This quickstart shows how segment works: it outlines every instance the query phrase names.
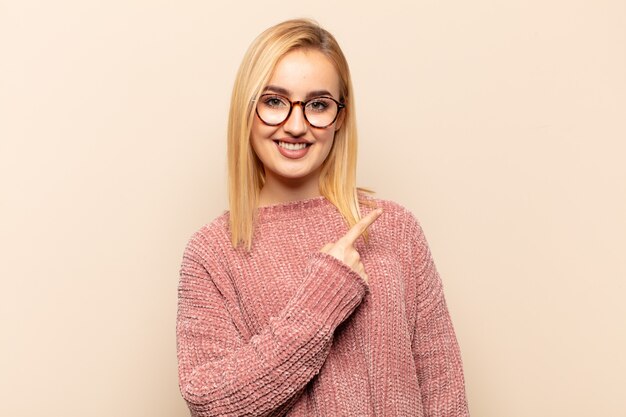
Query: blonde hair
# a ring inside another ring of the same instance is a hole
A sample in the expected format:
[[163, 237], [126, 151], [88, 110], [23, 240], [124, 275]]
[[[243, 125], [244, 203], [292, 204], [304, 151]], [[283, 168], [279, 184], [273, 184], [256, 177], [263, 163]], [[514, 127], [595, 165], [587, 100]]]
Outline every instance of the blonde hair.
[[350, 227], [360, 219], [358, 188], [356, 186], [356, 171], [357, 137], [353, 89], [347, 61], [334, 37], [314, 21], [306, 19], [295, 19], [286, 21], [269, 28], [255, 39], [246, 53], [239, 68], [233, 88], [228, 125], [228, 161], [229, 183], [230, 226], [232, 244], [236, 248], [241, 243], [249, 250], [252, 244], [255, 216], [258, 203], [259, 193], [265, 182], [263, 165], [254, 152], [250, 143], [251, 128], [255, 115], [255, 104], [269, 80], [278, 61], [289, 52], [299, 48], [314, 49], [321, 52], [334, 64], [340, 79], [340, 100], [345, 104], [343, 125], [336, 132], [332, 149], [322, 165], [319, 188], [321, 194], [337, 207]]

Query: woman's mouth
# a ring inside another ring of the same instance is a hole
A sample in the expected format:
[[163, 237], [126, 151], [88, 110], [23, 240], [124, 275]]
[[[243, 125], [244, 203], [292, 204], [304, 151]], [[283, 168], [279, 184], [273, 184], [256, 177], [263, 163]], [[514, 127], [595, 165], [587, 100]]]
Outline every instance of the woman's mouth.
[[309, 144], [302, 142], [296, 143], [292, 143], [280, 141], [278, 141], [278, 146], [288, 150], [297, 151], [295, 150], [300, 150], [306, 148]]
[[304, 157], [308, 151], [311, 143], [304, 142], [300, 142], [294, 143], [277, 140], [273, 142], [275, 142], [277, 146], [279, 152], [285, 157], [291, 159], [298, 159]]

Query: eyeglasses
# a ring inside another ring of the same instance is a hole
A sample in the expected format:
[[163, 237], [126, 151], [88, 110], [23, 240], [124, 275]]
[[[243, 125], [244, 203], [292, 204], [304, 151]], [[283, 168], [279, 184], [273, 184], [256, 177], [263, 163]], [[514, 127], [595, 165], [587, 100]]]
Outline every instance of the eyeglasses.
[[261, 121], [265, 124], [271, 126], [278, 126], [284, 123], [289, 117], [295, 105], [300, 105], [303, 111], [305, 120], [312, 126], [318, 128], [326, 128], [335, 122], [339, 113], [345, 106], [345, 105], [332, 98], [323, 96], [314, 98], [304, 101], [291, 101], [287, 98], [283, 96], [275, 94], [262, 94], [259, 99], [256, 106], [256, 112]]

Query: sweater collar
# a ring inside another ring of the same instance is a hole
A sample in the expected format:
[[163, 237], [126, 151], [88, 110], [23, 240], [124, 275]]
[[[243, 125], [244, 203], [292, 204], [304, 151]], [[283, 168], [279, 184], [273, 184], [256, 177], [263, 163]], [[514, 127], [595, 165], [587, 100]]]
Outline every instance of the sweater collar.
[[321, 211], [327, 210], [330, 208], [337, 210], [332, 203], [323, 196], [308, 198], [308, 199], [291, 201], [265, 206], [259, 207], [257, 210], [257, 221], [259, 222], [270, 221], [284, 218], [286, 219], [291, 218], [296, 215], [301, 216]]

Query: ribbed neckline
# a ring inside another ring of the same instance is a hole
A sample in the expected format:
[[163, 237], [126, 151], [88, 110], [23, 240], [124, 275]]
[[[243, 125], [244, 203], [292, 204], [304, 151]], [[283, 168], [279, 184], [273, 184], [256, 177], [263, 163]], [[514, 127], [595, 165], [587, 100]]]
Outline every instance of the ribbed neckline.
[[257, 221], [270, 220], [274, 220], [282, 218], [288, 218], [297, 213], [300, 217], [305, 212], [310, 212], [328, 208], [330, 207], [335, 208], [333, 204], [323, 196], [319, 196], [301, 200], [297, 200], [260, 207], [257, 210]]

